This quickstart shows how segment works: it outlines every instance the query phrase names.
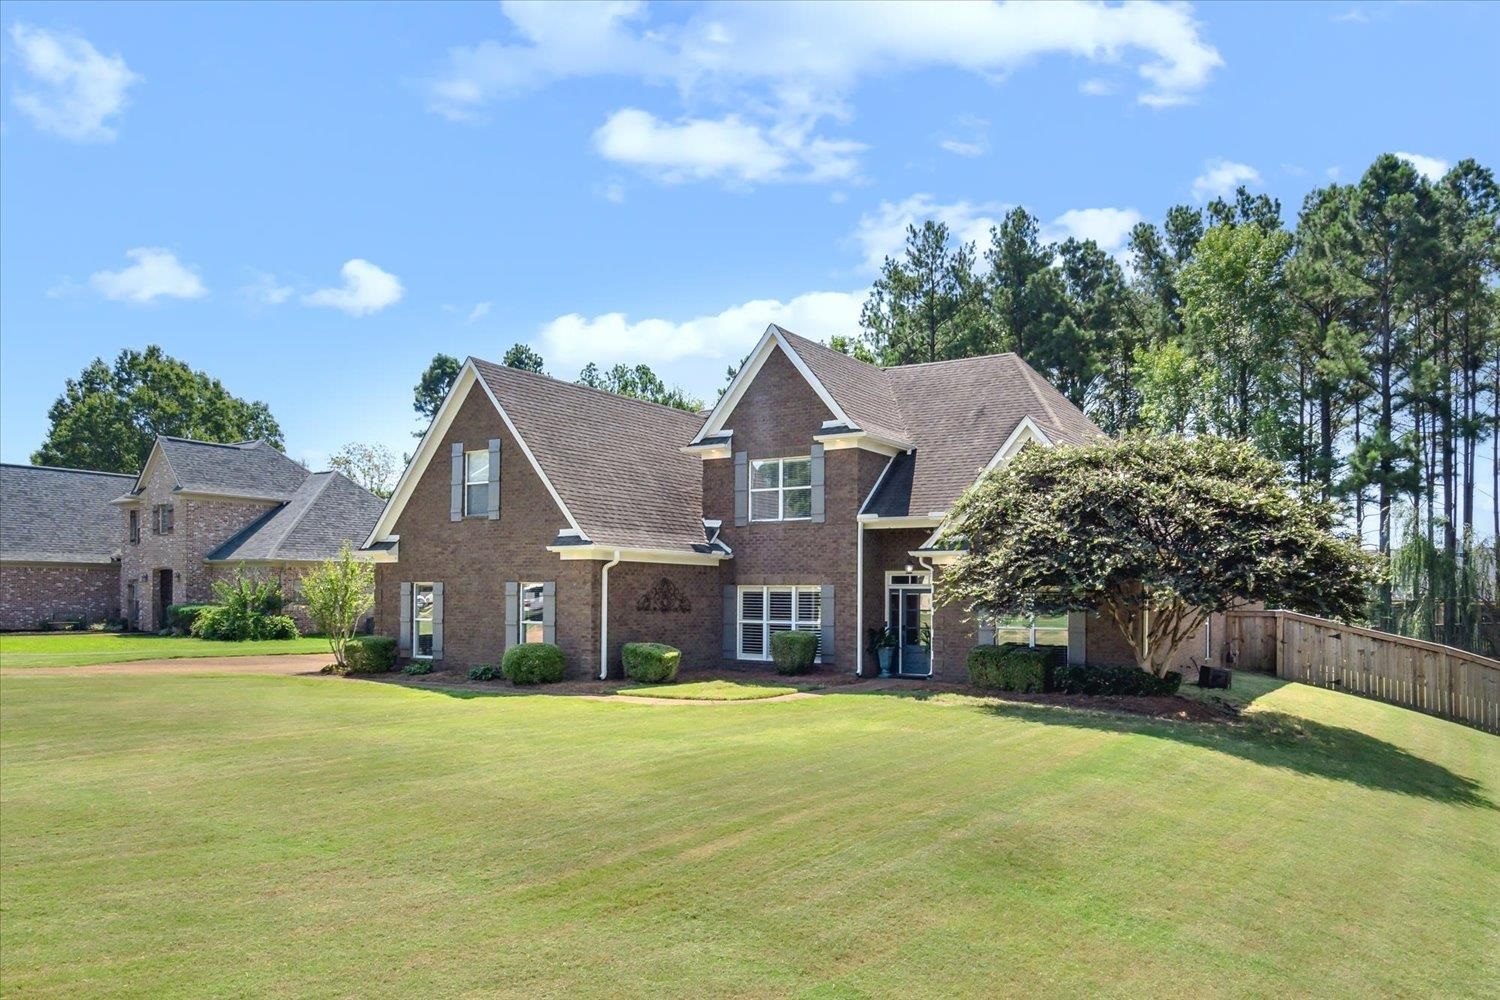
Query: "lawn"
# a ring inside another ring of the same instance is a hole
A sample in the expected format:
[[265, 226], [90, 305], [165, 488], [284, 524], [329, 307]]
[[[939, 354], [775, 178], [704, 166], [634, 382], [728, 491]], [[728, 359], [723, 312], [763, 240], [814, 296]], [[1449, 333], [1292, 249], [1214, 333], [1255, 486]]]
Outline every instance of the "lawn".
[[101, 633], [79, 632], [32, 635], [0, 635], [0, 668], [78, 666], [152, 659], [170, 659], [190, 657], [317, 653], [330, 651], [327, 640], [320, 637], [306, 637], [297, 639], [236, 642], [209, 641], [190, 637], [166, 637], [140, 633]]
[[454, 697], [441, 691], [326, 677], [47, 675], [0, 675], [0, 975], [6, 995], [713, 996], [857, 997], [923, 995], [1255, 996], [1498, 995], [1500, 976], [1500, 738], [1331, 691], [1267, 682], [1240, 725], [1195, 725], [1026, 705], [844, 693], [725, 709], [539, 695]]
[[619, 689], [616, 694], [670, 699], [732, 701], [756, 700], [787, 695], [798, 692], [799, 688], [791, 685], [778, 686], [719, 680], [672, 684], [650, 685]]

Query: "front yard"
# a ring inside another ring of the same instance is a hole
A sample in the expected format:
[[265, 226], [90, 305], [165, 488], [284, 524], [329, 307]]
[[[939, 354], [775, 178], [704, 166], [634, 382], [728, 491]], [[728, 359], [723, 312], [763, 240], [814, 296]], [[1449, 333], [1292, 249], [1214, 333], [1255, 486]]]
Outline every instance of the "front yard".
[[1074, 995], [1177, 996], [1497, 995], [1500, 975], [1500, 739], [1415, 713], [1302, 685], [1263, 684], [1241, 723], [1192, 724], [943, 695], [921, 698], [830, 691], [801, 699], [716, 706], [650, 705], [548, 694], [492, 696], [332, 678], [236, 676], [85, 677], [14, 672], [0, 677], [0, 976], [12, 996], [411, 995], [723, 996]]
[[327, 640], [320, 637], [305, 637], [296, 639], [235, 642], [208, 641], [191, 637], [166, 637], [142, 633], [70, 632], [42, 634], [0, 634], [0, 668], [80, 666], [143, 660], [256, 655], [318, 653], [330, 651]]

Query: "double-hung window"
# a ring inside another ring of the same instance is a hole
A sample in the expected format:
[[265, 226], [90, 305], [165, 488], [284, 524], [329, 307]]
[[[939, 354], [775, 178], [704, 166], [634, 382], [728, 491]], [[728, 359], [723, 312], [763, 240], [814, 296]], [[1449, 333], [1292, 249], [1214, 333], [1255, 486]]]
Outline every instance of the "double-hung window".
[[539, 643], [545, 641], [545, 619], [544, 615], [545, 597], [544, 584], [523, 582], [519, 588], [518, 640], [522, 643]]
[[136, 509], [131, 509], [128, 515], [128, 523], [129, 541], [134, 544], [140, 543], [140, 512]]
[[738, 627], [739, 631], [738, 658], [745, 660], [767, 660], [771, 658], [770, 637], [774, 632], [795, 630], [812, 632], [821, 636], [821, 610], [822, 590], [821, 586], [756, 586], [738, 588]]
[[169, 534], [173, 532], [174, 522], [174, 509], [172, 504], [158, 504], [153, 507], [153, 529], [155, 534]]
[[811, 457], [755, 460], [751, 462], [750, 489], [750, 520], [757, 521], [811, 520], [812, 515]]
[[434, 586], [430, 583], [412, 583], [412, 626], [413, 644], [412, 653], [415, 658], [431, 658], [433, 654], [434, 632]]
[[465, 516], [472, 517], [487, 516], [489, 508], [489, 482], [490, 454], [488, 450], [465, 451], [464, 458], [464, 492]]

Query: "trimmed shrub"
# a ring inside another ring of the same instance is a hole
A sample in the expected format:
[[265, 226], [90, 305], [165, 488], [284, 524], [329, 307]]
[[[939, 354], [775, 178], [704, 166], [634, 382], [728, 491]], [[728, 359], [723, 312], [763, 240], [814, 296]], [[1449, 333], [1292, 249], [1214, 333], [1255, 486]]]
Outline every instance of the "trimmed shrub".
[[1053, 671], [1051, 690], [1068, 694], [1131, 696], [1162, 696], [1176, 694], [1181, 684], [1182, 674], [1170, 670], [1163, 678], [1133, 666], [1065, 665]]
[[501, 667], [503, 675], [513, 683], [519, 685], [526, 685], [557, 682], [563, 680], [565, 669], [565, 658], [563, 652], [558, 646], [547, 643], [526, 643], [510, 647], [503, 656]]
[[681, 657], [681, 651], [663, 643], [626, 643], [622, 648], [622, 658], [626, 676], [638, 682], [651, 684], [672, 682], [676, 679]]
[[253, 637], [260, 639], [282, 640], [300, 638], [300, 633], [293, 619], [285, 615], [267, 615], [258, 622], [257, 634]]
[[171, 627], [185, 634], [190, 633], [199, 614], [213, 605], [205, 604], [173, 604], [168, 607], [166, 613], [166, 620]]
[[396, 641], [393, 637], [369, 635], [352, 638], [345, 647], [345, 665], [350, 673], [384, 673], [394, 669], [396, 654]]
[[191, 634], [204, 639], [220, 641], [235, 641], [297, 638], [299, 634], [294, 621], [290, 617], [277, 614], [245, 614], [235, 607], [222, 605], [203, 606], [194, 617]]
[[811, 670], [816, 657], [819, 638], [817, 633], [802, 631], [783, 631], [771, 633], [771, 651], [777, 674], [792, 675], [807, 673]]
[[403, 671], [406, 675], [413, 676], [417, 676], [429, 674], [433, 672], [433, 666], [431, 661], [427, 660], [415, 660], [403, 667]]
[[1030, 693], [1040, 693], [1045, 690], [1049, 654], [1047, 650], [1031, 648], [1017, 644], [1008, 643], [1000, 645], [979, 645], [970, 649], [967, 659], [967, 667], [971, 683], [978, 687], [997, 690]]
[[471, 668], [468, 672], [468, 678], [472, 681], [478, 681], [485, 682], [500, 679], [503, 675], [499, 667], [492, 665], [484, 665]]

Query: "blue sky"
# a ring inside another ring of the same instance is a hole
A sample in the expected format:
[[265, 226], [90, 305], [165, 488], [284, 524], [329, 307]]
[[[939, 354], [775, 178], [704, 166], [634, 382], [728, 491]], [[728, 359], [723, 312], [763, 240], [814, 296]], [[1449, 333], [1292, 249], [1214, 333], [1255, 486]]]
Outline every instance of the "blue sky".
[[770, 319], [818, 338], [855, 331], [859, 303], [882, 254], [898, 246], [904, 223], [935, 214], [972, 238], [1010, 205], [1027, 205], [1057, 234], [1075, 233], [1118, 244], [1137, 216], [1155, 220], [1174, 202], [1200, 202], [1238, 180], [1280, 197], [1291, 214], [1307, 190], [1332, 178], [1353, 179], [1381, 151], [1407, 152], [1434, 169], [1470, 155], [1496, 168], [1499, 12], [1493, 5], [1143, 5], [721, 7], [432, 5], [85, 5], [6, 3], [0, 27], [0, 458], [24, 462], [45, 433], [47, 405], [90, 358], [152, 343], [221, 378], [235, 394], [267, 401], [284, 428], [289, 452], [317, 467], [346, 440], [411, 447], [411, 387], [434, 351], [496, 359], [516, 340], [537, 346], [553, 374], [572, 379], [585, 361], [641, 361], [709, 399]]

